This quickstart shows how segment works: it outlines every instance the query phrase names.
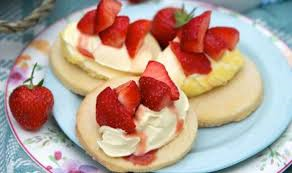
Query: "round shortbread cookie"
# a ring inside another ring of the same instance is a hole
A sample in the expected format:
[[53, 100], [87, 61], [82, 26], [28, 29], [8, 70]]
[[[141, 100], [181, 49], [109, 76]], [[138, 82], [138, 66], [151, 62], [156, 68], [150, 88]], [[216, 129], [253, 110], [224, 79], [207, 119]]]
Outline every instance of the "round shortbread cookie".
[[[55, 42], [52, 47], [50, 57], [50, 64], [52, 68], [54, 73], [63, 84], [69, 89], [75, 93], [79, 94], [84, 96], [91, 91], [97, 86], [102, 83], [106, 80], [116, 78], [132, 76], [137, 76], [138, 74], [123, 72], [112, 69], [104, 66], [97, 63], [85, 62], [77, 64], [73, 64], [66, 59], [66, 54], [62, 48], [62, 42], [59, 37]], [[160, 48], [157, 42], [153, 36], [149, 34], [145, 39], [145, 46], [141, 47], [141, 51], [146, 50], [151, 50], [157, 54], [160, 52]], [[98, 74], [95, 72], [98, 71]]]
[[70, 63], [66, 61], [62, 54], [61, 43], [59, 39], [57, 39], [55, 43], [53, 45], [51, 50], [50, 59], [50, 65], [54, 73], [64, 86], [73, 92], [84, 96], [95, 88], [103, 83], [104, 83], [104, 81], [91, 77], [84, 71], [75, 65]]
[[238, 74], [228, 83], [225, 86], [219, 87], [209, 92], [193, 98], [189, 99], [190, 105], [197, 115], [199, 127], [207, 127], [220, 126], [227, 123], [239, 121], [244, 119], [250, 115], [261, 103], [263, 95], [263, 87], [261, 78], [259, 73], [254, 63], [250, 60], [246, 58], [244, 66]]
[[146, 172], [156, 170], [167, 166], [175, 163], [181, 159], [190, 151], [197, 132], [197, 118], [193, 111], [190, 109], [186, 118], [185, 123], [185, 127], [177, 137], [169, 143], [164, 146], [157, 151], [156, 155], [156, 159], [150, 164], [145, 166], [139, 165], [134, 165], [133, 163], [122, 158], [115, 158], [107, 156], [97, 145], [97, 140], [99, 136], [98, 129], [100, 128], [96, 122], [96, 115], [95, 110], [96, 98], [99, 93], [107, 86], [116, 87], [130, 80], [137, 80], [137, 78], [120, 78], [122, 79], [111, 80], [100, 86], [86, 96], [82, 102], [78, 111], [77, 116], [76, 132], [79, 140], [86, 152], [91, 156], [100, 163], [112, 171], [119, 172]]

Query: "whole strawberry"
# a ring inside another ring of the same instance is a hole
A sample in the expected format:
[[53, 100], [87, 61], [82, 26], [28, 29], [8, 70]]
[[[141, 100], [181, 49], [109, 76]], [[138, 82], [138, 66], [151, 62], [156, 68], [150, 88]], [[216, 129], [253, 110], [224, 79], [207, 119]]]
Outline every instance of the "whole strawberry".
[[169, 7], [159, 10], [154, 17], [152, 23], [151, 33], [157, 40], [162, 48], [164, 48], [168, 45], [169, 41], [171, 41], [176, 37], [177, 33], [181, 27], [182, 26], [188, 22], [193, 17], [194, 9], [188, 14], [187, 13], [184, 8], [184, 6], [181, 8]]
[[42, 80], [36, 85], [32, 83], [34, 72], [38, 64], [35, 64], [32, 71], [30, 78], [24, 81], [24, 85], [17, 87], [11, 94], [9, 98], [9, 105], [12, 113], [14, 117], [21, 127], [27, 130], [34, 131], [38, 130], [48, 119], [50, 113], [52, 109], [54, 103], [54, 99], [52, 94], [50, 90], [42, 86], [44, 80]]

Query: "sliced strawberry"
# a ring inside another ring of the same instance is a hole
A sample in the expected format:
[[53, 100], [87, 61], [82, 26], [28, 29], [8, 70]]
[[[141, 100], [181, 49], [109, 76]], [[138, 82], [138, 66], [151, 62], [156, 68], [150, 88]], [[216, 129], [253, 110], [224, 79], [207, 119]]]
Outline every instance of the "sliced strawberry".
[[171, 94], [170, 87], [166, 84], [165, 83], [155, 79], [151, 77], [148, 77], [142, 76], [139, 81], [139, 84], [141, 92], [141, 100], [142, 104], [154, 111], [159, 111], [171, 103]]
[[95, 32], [98, 33], [106, 29], [111, 26], [114, 22], [116, 17], [120, 10], [122, 5], [118, 0], [100, 0], [100, 2], [97, 7], [96, 12], [96, 13]]
[[106, 125], [104, 126], [109, 126], [113, 128], [118, 128], [124, 130], [128, 133], [134, 133], [135, 131], [135, 124], [132, 117], [131, 113], [127, 111], [127, 110], [119, 101], [116, 92], [109, 87], [107, 87], [97, 96], [96, 101], [96, 119], [97, 123], [101, 126]]
[[177, 32], [176, 36], [177, 36], [179, 40], [181, 40], [182, 34], [182, 29], [179, 29]]
[[202, 14], [192, 19], [186, 24], [182, 27], [181, 40], [181, 46], [182, 50], [189, 52], [199, 53], [203, 52], [204, 40], [205, 34], [209, 26], [210, 21], [211, 11], [207, 11]]
[[129, 25], [128, 31], [126, 39], [126, 46], [129, 54], [131, 58], [134, 58], [136, 54], [137, 54], [143, 43], [145, 37], [150, 30], [151, 26], [151, 22], [149, 20], [145, 20], [141, 19], [143, 20], [138, 20], [134, 22]]
[[171, 98], [172, 100], [176, 100], [179, 99], [179, 93], [178, 89], [174, 83], [169, 76], [167, 70], [166, 70], [164, 65], [156, 61], [149, 61], [142, 75], [143, 76], [147, 77], [151, 77], [162, 82], [163, 82], [169, 86], [171, 91]]
[[136, 109], [140, 103], [141, 99], [141, 97], [140, 90], [135, 81], [132, 80], [128, 82], [117, 87], [115, 90], [118, 95], [118, 99], [127, 109], [133, 116], [136, 110]]
[[103, 31], [99, 33], [99, 35], [103, 44], [118, 48], [121, 48], [125, 41], [127, 33], [129, 22], [129, 18], [126, 16], [117, 16], [114, 23], [110, 27]]
[[208, 30], [204, 40], [204, 52], [208, 55], [213, 59], [215, 60], [219, 60], [227, 49], [227, 45], [225, 43], [222, 39], [212, 32], [208, 32], [210, 31]]
[[90, 36], [89, 36], [85, 34], [79, 34], [79, 37], [78, 38], [76, 47], [79, 52], [80, 53], [85, 56], [85, 57], [90, 59], [94, 59], [94, 57], [92, 53], [91, 52], [87, 50], [88, 44], [89, 42], [88, 41]]
[[175, 42], [171, 42], [170, 45], [172, 50], [181, 64], [182, 68], [183, 68], [184, 72], [187, 76], [195, 73], [202, 74], [208, 74], [211, 70], [211, 64], [209, 60], [205, 55], [204, 53], [191, 53], [183, 51], [180, 46], [179, 43]]
[[80, 20], [77, 25], [77, 27], [79, 30], [81, 32], [85, 34], [92, 35], [95, 33], [95, 22], [96, 14], [96, 10], [90, 10], [92, 11], [88, 11]]
[[209, 33], [207, 34], [211, 34], [219, 38], [225, 42], [227, 48], [232, 51], [236, 46], [239, 40], [239, 35], [240, 35], [238, 30], [234, 28], [230, 27], [212, 27], [214, 28], [210, 28], [207, 32]]

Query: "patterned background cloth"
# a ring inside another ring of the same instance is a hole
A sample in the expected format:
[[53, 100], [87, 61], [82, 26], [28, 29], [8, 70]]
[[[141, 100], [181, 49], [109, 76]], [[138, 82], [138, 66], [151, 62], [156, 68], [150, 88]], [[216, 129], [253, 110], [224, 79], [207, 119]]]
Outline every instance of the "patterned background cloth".
[[[67, 0], [65, 1], [57, 1], [53, 12], [36, 26], [23, 33], [11, 34], [0, 34], [0, 140], [0, 172], [14, 173], [19, 173], [28, 172], [33, 173], [42, 172], [44, 171], [34, 163], [18, 144], [9, 127], [4, 110], [4, 95], [5, 81], [12, 66], [15, 58], [25, 45], [31, 41], [37, 33], [58, 19], [69, 14], [77, 9], [80, 9], [96, 3], [96, 0], [88, 0], [84, 1], [78, 0]], [[266, 27], [272, 31], [292, 48], [292, 18], [291, 14], [292, 6], [292, 0], [286, 0], [267, 5], [262, 5], [244, 12], [243, 14], [248, 16]], [[41, 0], [0, 0], [0, 19], [18, 19], [28, 14], [32, 9], [40, 4]]]

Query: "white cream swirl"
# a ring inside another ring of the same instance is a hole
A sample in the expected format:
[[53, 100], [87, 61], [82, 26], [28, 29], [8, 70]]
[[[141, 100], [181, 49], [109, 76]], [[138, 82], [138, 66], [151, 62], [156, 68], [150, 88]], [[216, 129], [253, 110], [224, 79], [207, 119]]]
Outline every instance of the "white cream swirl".
[[125, 136], [125, 131], [120, 129], [115, 129], [108, 126], [103, 126], [101, 127], [100, 127], [99, 131], [102, 135], [102, 140], [98, 140], [97, 142], [100, 148], [102, 148], [104, 152], [108, 155], [113, 157], [117, 157], [129, 155], [135, 152], [137, 144], [141, 141], [139, 137], [131, 137]]

